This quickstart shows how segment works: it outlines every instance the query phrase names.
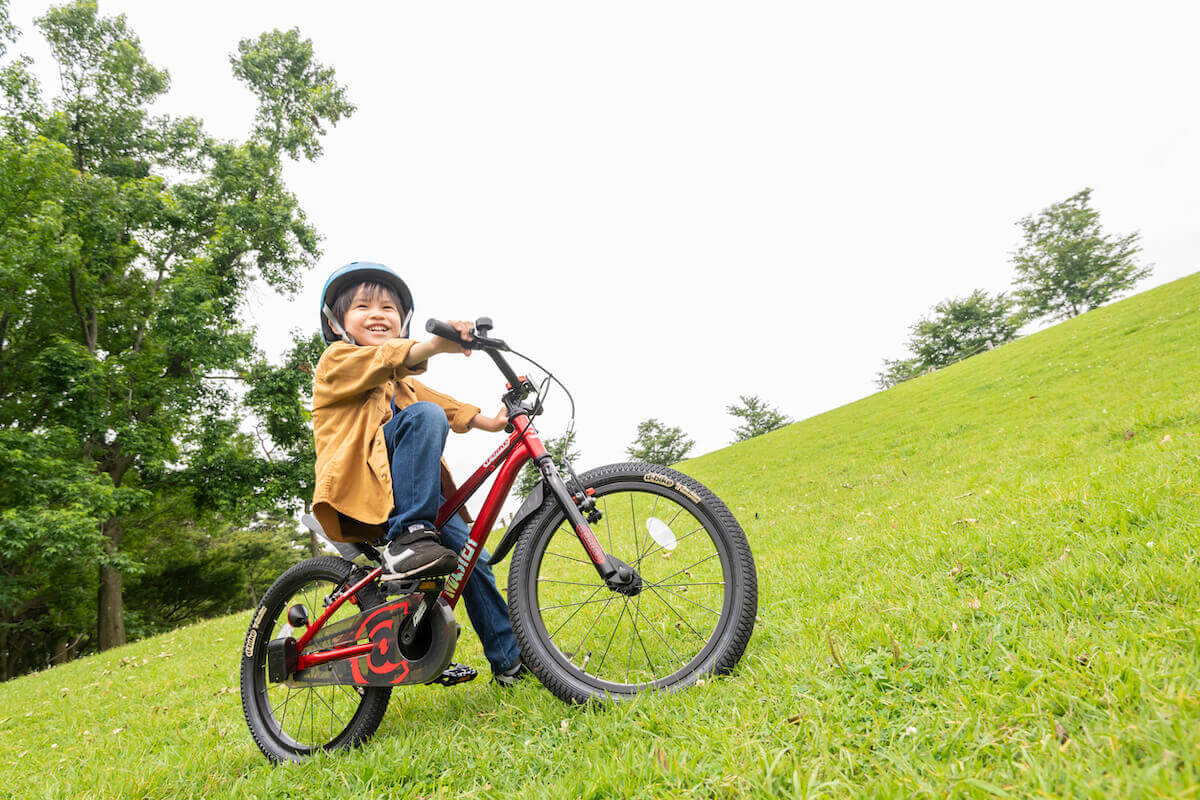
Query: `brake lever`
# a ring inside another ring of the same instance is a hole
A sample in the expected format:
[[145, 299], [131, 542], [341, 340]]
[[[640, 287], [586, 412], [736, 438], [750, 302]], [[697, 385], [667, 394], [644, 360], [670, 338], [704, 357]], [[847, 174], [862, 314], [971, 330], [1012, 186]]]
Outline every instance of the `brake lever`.
[[471, 334], [473, 338], [470, 342], [463, 343], [464, 347], [469, 347], [472, 349], [492, 349], [507, 352], [511, 351], [509, 346], [502, 340], [492, 338], [478, 334], [473, 327]]

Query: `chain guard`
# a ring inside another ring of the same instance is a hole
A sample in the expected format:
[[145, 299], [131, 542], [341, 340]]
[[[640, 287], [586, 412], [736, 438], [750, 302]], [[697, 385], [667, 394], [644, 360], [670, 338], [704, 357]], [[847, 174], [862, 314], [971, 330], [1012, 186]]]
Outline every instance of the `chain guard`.
[[459, 629], [449, 605], [439, 596], [426, 613], [419, 632], [411, 646], [405, 647], [400, 642], [400, 633], [426, 597], [423, 593], [414, 593], [322, 627], [303, 652], [310, 655], [328, 649], [369, 642], [375, 646], [372, 651], [356, 658], [328, 662], [293, 674], [286, 683], [294, 687], [321, 685], [391, 686], [429, 683], [438, 677], [451, 661], [457, 641]]

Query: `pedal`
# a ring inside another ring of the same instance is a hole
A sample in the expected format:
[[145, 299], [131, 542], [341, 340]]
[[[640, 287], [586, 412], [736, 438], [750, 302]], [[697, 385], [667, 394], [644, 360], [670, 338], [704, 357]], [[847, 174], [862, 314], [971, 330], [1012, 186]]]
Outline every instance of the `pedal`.
[[432, 683], [436, 683], [446, 686], [452, 686], [470, 681], [474, 679], [478, 676], [477, 670], [467, 665], [455, 663], [451, 663], [440, 675], [433, 679]]
[[403, 595], [432, 592], [440, 594], [444, 584], [444, 580], [437, 578], [412, 578], [382, 582], [383, 590], [387, 596]]

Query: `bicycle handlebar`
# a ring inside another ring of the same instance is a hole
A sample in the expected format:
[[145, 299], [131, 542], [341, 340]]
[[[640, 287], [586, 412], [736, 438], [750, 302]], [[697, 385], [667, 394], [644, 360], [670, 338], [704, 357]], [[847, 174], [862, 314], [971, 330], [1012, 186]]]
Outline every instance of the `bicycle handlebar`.
[[444, 321], [433, 319], [427, 320], [425, 327], [428, 332], [459, 344], [465, 349], [473, 349], [484, 350], [492, 359], [508, 381], [510, 389], [517, 390], [523, 382], [500, 353], [510, 349], [504, 341], [487, 337], [484, 333], [490, 331], [491, 321], [483, 317], [477, 323], [477, 327], [483, 326], [483, 333], [476, 329], [471, 330], [473, 338], [469, 341], [463, 341], [459, 331]]
[[444, 321], [433, 319], [428, 319], [425, 326], [426, 331], [433, 334], [452, 341], [466, 349], [479, 349], [480, 345], [475, 340], [467, 341], [463, 340], [458, 330]]

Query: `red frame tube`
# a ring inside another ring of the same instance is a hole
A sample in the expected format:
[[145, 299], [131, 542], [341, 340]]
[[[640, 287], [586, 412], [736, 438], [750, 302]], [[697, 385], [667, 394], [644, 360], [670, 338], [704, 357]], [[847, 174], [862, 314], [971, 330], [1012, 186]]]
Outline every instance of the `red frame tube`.
[[461, 596], [463, 587], [470, 576], [507, 496], [526, 462], [544, 455], [546, 451], [528, 416], [522, 414], [513, 418], [514, 430], [504, 444], [489, 457], [440, 508], [436, 524], [440, 528], [452, 515], [458, 511], [496, 469], [500, 471], [473, 525], [468, 539], [459, 555], [458, 566], [447, 580], [441, 596], [453, 610]]
[[367, 643], [337, 648], [312, 654], [300, 654], [297, 661], [297, 671], [301, 671], [310, 667], [338, 660], [353, 658], [368, 654], [377, 646], [373, 643]]
[[336, 610], [350, 598], [356, 596], [359, 591], [382, 573], [382, 567], [375, 567], [369, 574], [340, 595], [333, 603], [328, 606], [315, 623], [310, 623], [304, 634], [297, 642], [297, 650], [302, 651], [320, 628]]
[[[441, 596], [453, 610], [457, 603], [504, 503], [523, 466], [529, 461], [545, 454], [546, 450], [527, 415], [521, 414], [512, 419], [514, 430], [502, 446], [498, 448], [439, 509], [436, 525], [439, 529], [483, 484], [492, 473], [499, 469], [499, 473], [472, 528], [468, 539], [460, 553], [457, 567], [447, 580]], [[320, 616], [315, 623], [311, 623], [297, 643], [297, 651], [303, 651], [319, 629], [339, 607], [382, 573], [382, 567], [377, 567], [338, 597]], [[311, 654], [301, 654], [298, 659], [297, 670], [343, 659], [359, 657], [370, 652], [375, 645], [369, 643], [352, 645]]]

